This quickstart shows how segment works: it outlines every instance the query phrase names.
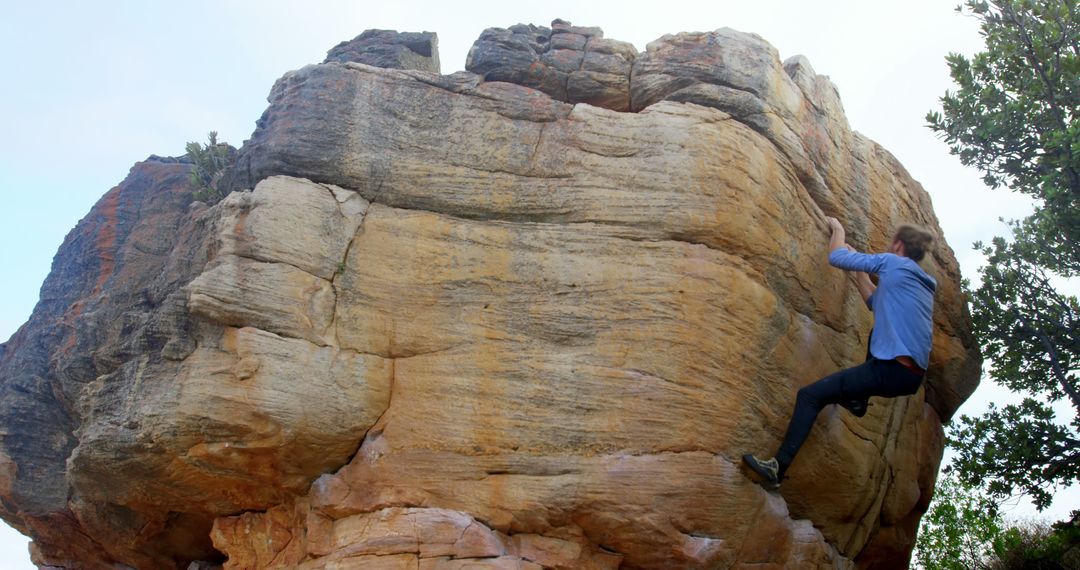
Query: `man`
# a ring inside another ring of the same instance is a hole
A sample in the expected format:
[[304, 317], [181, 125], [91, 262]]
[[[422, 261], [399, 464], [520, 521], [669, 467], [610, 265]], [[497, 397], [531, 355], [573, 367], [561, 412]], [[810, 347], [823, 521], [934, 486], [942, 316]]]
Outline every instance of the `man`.
[[[933, 297], [937, 282], [918, 265], [933, 240], [931, 233], [917, 226], [903, 225], [898, 229], [887, 253], [861, 254], [846, 244], [845, 230], [838, 220], [830, 217], [828, 221], [832, 232], [829, 245], [829, 262], [833, 266], [856, 273], [856, 283], [864, 300], [876, 317], [869, 344], [868, 359], [863, 364], [834, 373], [798, 391], [795, 408], [783, 441], [773, 458], [761, 459], [749, 454], [743, 456], [744, 463], [760, 477], [763, 487], [776, 490], [808, 434], [820, 410], [827, 404], [840, 404], [859, 417], [865, 414], [869, 396], [893, 397], [914, 394], [920, 386], [928, 364], [931, 344]], [[874, 286], [867, 273], [878, 274], [878, 286]]]

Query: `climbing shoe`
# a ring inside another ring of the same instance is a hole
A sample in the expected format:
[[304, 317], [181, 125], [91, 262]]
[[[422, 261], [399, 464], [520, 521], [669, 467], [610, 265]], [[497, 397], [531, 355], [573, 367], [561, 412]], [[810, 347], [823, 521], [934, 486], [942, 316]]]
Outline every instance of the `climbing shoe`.
[[778, 472], [779, 468], [776, 458], [760, 459], [750, 454], [746, 454], [742, 458], [744, 462], [750, 469], [756, 473], [761, 480], [761, 485], [766, 489], [771, 491], [779, 489], [780, 483]]
[[867, 413], [868, 407], [868, 400], [848, 400], [840, 403], [841, 405], [848, 410], [855, 416], [861, 418]]

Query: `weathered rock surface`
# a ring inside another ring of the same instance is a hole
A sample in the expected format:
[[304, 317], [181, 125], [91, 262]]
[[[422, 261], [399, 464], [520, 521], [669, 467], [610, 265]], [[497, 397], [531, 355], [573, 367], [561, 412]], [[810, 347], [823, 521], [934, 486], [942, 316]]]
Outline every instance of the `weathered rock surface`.
[[466, 69], [481, 76], [487, 81], [504, 81], [535, 88], [558, 100], [574, 103], [581, 102], [621, 111], [631, 110], [630, 80], [633, 63], [637, 53], [632, 44], [603, 38], [603, 32], [598, 28], [575, 27], [562, 20], [556, 20], [550, 28], [519, 24], [508, 29], [492, 28], [485, 30], [468, 54]]
[[[0, 417], [3, 442], [0, 454], [0, 491], [3, 519], [33, 537], [36, 561], [70, 567], [104, 567], [107, 560], [122, 560], [135, 567], [164, 567], [175, 557], [214, 555], [208, 537], [186, 532], [190, 525], [201, 529], [213, 519], [205, 513], [159, 511], [122, 503], [86, 503], [75, 480], [82, 474], [67, 464], [86, 433], [110, 428], [110, 424], [84, 421], [97, 405], [115, 421], [127, 421], [129, 411], [153, 414], [152, 404], [144, 410], [139, 392], [150, 393], [179, 389], [171, 377], [180, 359], [194, 348], [182, 285], [200, 273], [208, 255], [203, 238], [209, 221], [205, 207], [191, 206], [190, 164], [154, 157], [135, 165], [124, 183], [109, 191], [66, 238], [58, 253], [31, 320], [8, 340], [0, 366]], [[139, 474], [123, 473], [121, 465], [109, 465], [87, 491], [137, 493], [139, 489], [114, 483], [125, 480], [138, 486], [145, 482]], [[140, 542], [168, 535], [153, 553], [141, 548]], [[141, 449], [154, 449], [157, 441], [127, 442]], [[142, 457], [132, 456], [124, 459], [139, 468]]]
[[[742, 473], [738, 459], [744, 451], [770, 452], [782, 435], [798, 387], [863, 358], [871, 318], [846, 275], [827, 267], [825, 215], [840, 215], [860, 249], [884, 249], [897, 222], [911, 221], [938, 228], [927, 194], [886, 151], [848, 128], [835, 88], [799, 57], [784, 63], [763, 39], [731, 30], [664, 36], [643, 53], [558, 20], [549, 28], [487, 29], [470, 54], [469, 70], [451, 75], [358, 64], [351, 55], [288, 73], [272, 88], [269, 106], [224, 183], [236, 191], [214, 207], [189, 203], [185, 163], [143, 162], [80, 223], [62, 247], [33, 317], [0, 351], [0, 515], [34, 537], [37, 563], [76, 568], [170, 568], [224, 563], [227, 568], [542, 568], [904, 567], [943, 452], [941, 424], [975, 388], [979, 364], [951, 250], [943, 242], [923, 264], [938, 280], [934, 348], [925, 391], [893, 401], [876, 400], [864, 419], [827, 407], [780, 494], [767, 494]], [[575, 76], [604, 84], [599, 91], [573, 87]], [[410, 44], [405, 34], [378, 45]]]
[[323, 63], [338, 62], [355, 62], [385, 68], [410, 69], [440, 73], [437, 35], [429, 32], [416, 33], [408, 32], [404, 33], [388, 30], [367, 30], [352, 40], [340, 44], [331, 49]]

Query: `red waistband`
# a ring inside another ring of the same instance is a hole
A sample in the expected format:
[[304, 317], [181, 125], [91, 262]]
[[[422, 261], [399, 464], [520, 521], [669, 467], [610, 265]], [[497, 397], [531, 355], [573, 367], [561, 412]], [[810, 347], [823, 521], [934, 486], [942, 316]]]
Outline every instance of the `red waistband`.
[[902, 361], [898, 359], [894, 360], [915, 374], [921, 376], [925, 374], [925, 370], [918, 366], [914, 364], [909, 364]]

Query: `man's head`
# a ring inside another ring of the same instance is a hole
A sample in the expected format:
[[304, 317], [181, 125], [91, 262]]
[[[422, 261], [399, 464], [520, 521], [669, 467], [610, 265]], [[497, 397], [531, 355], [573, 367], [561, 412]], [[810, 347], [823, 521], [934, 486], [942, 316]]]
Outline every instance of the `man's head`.
[[933, 239], [933, 235], [925, 229], [917, 225], [904, 224], [898, 228], [891, 246], [890, 251], [899, 255], [908, 257], [917, 262], [921, 261], [929, 249]]

